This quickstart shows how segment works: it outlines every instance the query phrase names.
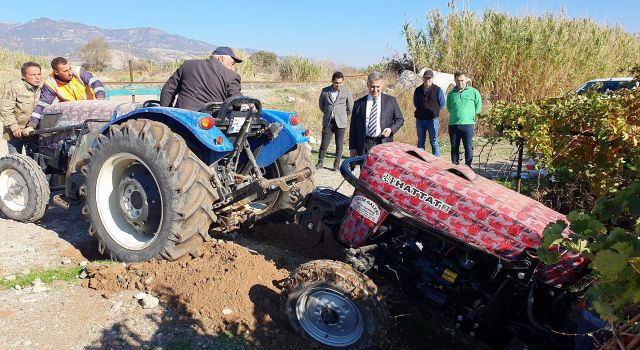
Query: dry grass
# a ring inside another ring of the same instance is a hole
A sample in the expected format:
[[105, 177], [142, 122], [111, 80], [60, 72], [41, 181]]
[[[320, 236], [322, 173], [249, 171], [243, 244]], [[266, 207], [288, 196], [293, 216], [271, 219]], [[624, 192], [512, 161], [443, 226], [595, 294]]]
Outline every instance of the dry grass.
[[546, 14], [542, 16], [514, 16], [487, 10], [482, 14], [465, 10], [457, 11], [452, 8], [450, 13], [443, 17], [436, 9], [427, 15], [427, 25], [420, 30], [407, 23], [404, 28], [404, 33], [409, 49], [409, 53], [417, 67], [428, 67], [441, 71], [451, 72], [464, 69], [473, 80], [475, 85], [484, 96], [491, 96], [492, 100], [502, 99], [515, 100], [533, 100], [561, 94], [592, 78], [620, 75], [620, 68], [628, 68], [640, 62], [640, 36], [626, 32], [619, 26], [600, 25], [590, 19], [580, 18], [570, 19], [564, 14]]

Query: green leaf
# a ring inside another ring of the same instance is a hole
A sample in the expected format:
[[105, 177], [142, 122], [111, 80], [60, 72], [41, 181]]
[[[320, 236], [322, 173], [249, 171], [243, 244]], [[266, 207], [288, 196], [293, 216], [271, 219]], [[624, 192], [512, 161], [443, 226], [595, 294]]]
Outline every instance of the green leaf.
[[588, 240], [581, 239], [577, 239], [577, 240], [565, 243], [565, 246], [571, 250], [580, 253], [586, 252], [590, 252], [589, 244]]
[[540, 250], [545, 250], [554, 245], [559, 243], [563, 238], [562, 233], [565, 229], [567, 225], [564, 221], [559, 220], [554, 223], [547, 225], [543, 231], [543, 235], [540, 247]]
[[593, 269], [606, 278], [616, 278], [621, 271], [627, 266], [628, 260], [634, 248], [628, 243], [624, 242], [620, 242], [615, 244], [609, 249], [601, 251], [595, 255], [592, 265]]

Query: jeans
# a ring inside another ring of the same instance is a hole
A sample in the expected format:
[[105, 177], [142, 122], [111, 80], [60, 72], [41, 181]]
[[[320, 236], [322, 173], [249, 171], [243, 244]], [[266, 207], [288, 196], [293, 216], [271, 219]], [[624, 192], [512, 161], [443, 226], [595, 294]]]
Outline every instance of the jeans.
[[439, 124], [439, 118], [434, 118], [432, 119], [416, 119], [416, 126], [418, 141], [417, 147], [420, 148], [425, 149], [426, 135], [428, 131], [432, 153], [436, 156], [440, 156], [440, 151], [437, 138], [438, 134]]
[[26, 140], [22, 139], [13, 139], [13, 138], [7, 141], [8, 151], [9, 154], [21, 154], [23, 153], [23, 149], [28, 147]]
[[451, 146], [451, 161], [455, 164], [459, 164], [460, 157], [459, 150], [460, 142], [462, 141], [464, 147], [465, 157], [465, 164], [470, 167], [471, 167], [473, 159], [473, 144], [472, 144], [474, 132], [474, 125], [449, 125], [448, 129], [450, 138]]
[[322, 164], [332, 137], [335, 133], [336, 155], [334, 163], [334, 168], [337, 168], [340, 164], [341, 159], [342, 157], [344, 141], [345, 132], [346, 128], [338, 128], [333, 118], [329, 126], [323, 127], [322, 134], [322, 138], [321, 145], [319, 151], [319, 155], [318, 164]]

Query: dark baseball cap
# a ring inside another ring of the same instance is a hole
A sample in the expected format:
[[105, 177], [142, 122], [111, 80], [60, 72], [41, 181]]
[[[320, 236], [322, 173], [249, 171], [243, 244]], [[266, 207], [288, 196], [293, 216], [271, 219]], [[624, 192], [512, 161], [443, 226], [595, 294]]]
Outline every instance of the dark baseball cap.
[[230, 47], [222, 46], [216, 48], [213, 52], [213, 54], [218, 55], [227, 55], [233, 58], [236, 63], [241, 63], [243, 60], [237, 57], [234, 52]]
[[432, 70], [429, 69], [424, 72], [423, 77], [428, 77], [432, 78], [434, 75]]

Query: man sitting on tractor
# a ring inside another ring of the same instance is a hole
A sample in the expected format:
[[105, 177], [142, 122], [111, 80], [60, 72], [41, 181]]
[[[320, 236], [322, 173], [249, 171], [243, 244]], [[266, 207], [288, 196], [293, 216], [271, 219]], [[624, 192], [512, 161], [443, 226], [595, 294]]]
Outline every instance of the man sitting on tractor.
[[57, 97], [59, 102], [82, 100], [105, 99], [105, 91], [102, 82], [95, 77], [81, 66], [73, 67], [64, 57], [57, 57], [52, 60], [51, 65], [53, 71], [45, 81], [41, 91], [40, 98], [32, 113], [25, 129], [27, 133], [38, 127], [44, 109], [52, 104]]
[[[164, 85], [161, 92], [160, 106], [181, 108], [196, 111], [200, 110], [204, 105], [210, 102], [224, 102], [228, 97], [241, 95], [241, 76], [233, 70], [234, 64], [243, 62], [230, 47], [220, 47], [216, 48], [209, 59], [201, 60], [189, 60], [184, 62], [168, 80]], [[178, 98], [174, 106], [173, 102], [177, 94]]]

